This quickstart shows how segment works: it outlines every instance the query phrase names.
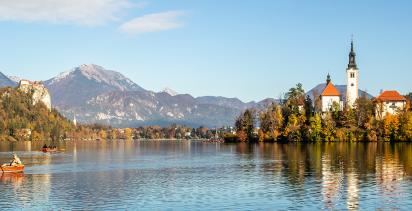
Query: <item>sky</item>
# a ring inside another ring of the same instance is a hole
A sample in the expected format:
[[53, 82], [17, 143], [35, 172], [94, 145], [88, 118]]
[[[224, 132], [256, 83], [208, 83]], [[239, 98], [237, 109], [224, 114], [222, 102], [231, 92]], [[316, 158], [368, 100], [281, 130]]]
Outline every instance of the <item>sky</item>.
[[0, 72], [33, 80], [46, 80], [82, 64], [96, 64], [121, 73], [146, 89], [156, 91], [168, 87], [180, 93], [187, 93], [197, 96], [211, 95], [215, 96], [236, 97], [244, 101], [258, 101], [268, 97], [278, 98], [299, 82], [308, 90], [325, 81], [326, 75], [330, 72], [333, 84], [345, 84], [345, 71], [347, 67], [351, 36], [353, 35], [360, 77], [358, 87], [376, 96], [382, 90], [397, 90], [403, 94], [411, 92], [412, 61], [412, 1], [367, 0], [363, 1], [297, 0], [211, 0], [203, 1], [181, 0], [26, 0], [0, 0]]

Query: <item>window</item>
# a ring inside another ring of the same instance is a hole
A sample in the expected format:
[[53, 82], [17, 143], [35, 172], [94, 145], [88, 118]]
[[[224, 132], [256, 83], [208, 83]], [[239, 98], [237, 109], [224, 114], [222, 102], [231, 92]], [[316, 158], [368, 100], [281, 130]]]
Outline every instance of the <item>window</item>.
[[352, 88], [354, 85], [352, 82], [351, 84]]
[[350, 73], [350, 78], [355, 78], [355, 73], [353, 72]]

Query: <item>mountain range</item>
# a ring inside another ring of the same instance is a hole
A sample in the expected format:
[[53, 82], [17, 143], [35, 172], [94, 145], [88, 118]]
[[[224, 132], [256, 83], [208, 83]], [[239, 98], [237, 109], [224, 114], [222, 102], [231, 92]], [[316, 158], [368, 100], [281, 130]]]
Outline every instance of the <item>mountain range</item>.
[[[69, 119], [75, 118], [82, 123], [97, 123], [110, 125], [116, 127], [134, 127], [146, 125], [156, 125], [165, 126], [173, 123], [186, 125], [195, 127], [200, 126], [214, 127], [219, 126], [232, 125], [239, 114], [247, 108], [263, 109], [268, 105], [279, 102], [279, 100], [268, 98], [258, 102], [243, 102], [237, 98], [231, 98], [216, 96], [208, 96], [194, 97], [188, 94], [180, 94], [167, 87], [162, 92], [156, 92], [144, 89], [117, 71], [109, 70], [95, 64], [84, 64], [67, 71], [63, 72], [57, 76], [43, 82], [51, 95], [53, 107]], [[16, 86], [20, 78], [15, 76], [8, 77], [0, 72], [0, 87], [9, 86]], [[305, 93], [313, 99], [315, 95], [320, 94], [326, 84], [320, 84]], [[346, 85], [335, 85], [345, 99]], [[372, 98], [370, 94], [359, 90], [359, 94]]]
[[[91, 64], [84, 64], [62, 73], [57, 76], [43, 82], [51, 94], [53, 107], [63, 114], [66, 118], [72, 119], [76, 116], [77, 121], [84, 123], [95, 123], [108, 124], [117, 127], [133, 127], [145, 125], [168, 125], [174, 123], [187, 125], [196, 127], [201, 125], [211, 127], [227, 125], [232, 125], [238, 115], [247, 108], [255, 108], [260, 109], [278, 100], [268, 98], [258, 102], [243, 102], [236, 98], [231, 98], [210, 96], [194, 97], [188, 94], [180, 94], [169, 88], [167, 88], [160, 92], [154, 92], [141, 87], [120, 73], [115, 71], [109, 70], [97, 65]], [[0, 76], [0, 86], [15, 86], [17, 83], [11, 79], [18, 81], [18, 77], [8, 77], [2, 74]]]

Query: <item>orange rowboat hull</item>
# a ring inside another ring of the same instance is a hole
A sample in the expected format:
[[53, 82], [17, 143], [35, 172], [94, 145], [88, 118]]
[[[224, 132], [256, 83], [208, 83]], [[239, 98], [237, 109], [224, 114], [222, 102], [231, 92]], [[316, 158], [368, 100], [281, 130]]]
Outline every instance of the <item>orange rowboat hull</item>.
[[12, 166], [6, 165], [2, 165], [1, 168], [2, 171], [5, 172], [23, 172], [24, 170], [24, 165]]
[[58, 150], [56, 149], [46, 148], [42, 148], [41, 151], [45, 153], [50, 152], [55, 152]]

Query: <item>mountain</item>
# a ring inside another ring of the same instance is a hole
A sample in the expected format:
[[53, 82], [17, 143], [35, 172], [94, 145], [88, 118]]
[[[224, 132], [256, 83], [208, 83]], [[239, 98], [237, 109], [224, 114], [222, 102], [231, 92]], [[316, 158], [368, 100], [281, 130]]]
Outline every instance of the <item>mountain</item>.
[[12, 86], [13, 87], [17, 85], [17, 83], [12, 80], [8, 77], [2, 73], [0, 71], [0, 87]]
[[45, 86], [51, 91], [53, 105], [60, 107], [66, 107], [82, 105], [86, 101], [103, 93], [115, 91], [145, 91], [145, 90], [121, 74], [111, 70], [107, 70], [100, 66], [92, 64], [84, 64], [71, 70], [64, 72], [57, 76], [44, 82]]
[[8, 78], [17, 84], [23, 79], [23, 78], [16, 76], [8, 76]]
[[178, 92], [174, 91], [174, 90], [167, 87], [160, 92], [162, 92], [166, 93], [172, 96], [175, 96], [179, 94]]
[[75, 116], [79, 122], [88, 123], [101, 123], [119, 127], [134, 127], [144, 125], [168, 125], [174, 123], [185, 124], [191, 126], [200, 126], [202, 125], [211, 127], [227, 125], [232, 125], [236, 117], [246, 108], [253, 108], [262, 109], [266, 105], [277, 101], [269, 98], [259, 102], [251, 102], [245, 103], [236, 98], [215, 97], [211, 96], [199, 97], [196, 98], [188, 94], [180, 94], [169, 88], [157, 93], [142, 88], [118, 72], [107, 70], [100, 66], [91, 64], [92, 65], [82, 65], [44, 82], [46, 86], [51, 94], [53, 106], [65, 116], [71, 119]]

